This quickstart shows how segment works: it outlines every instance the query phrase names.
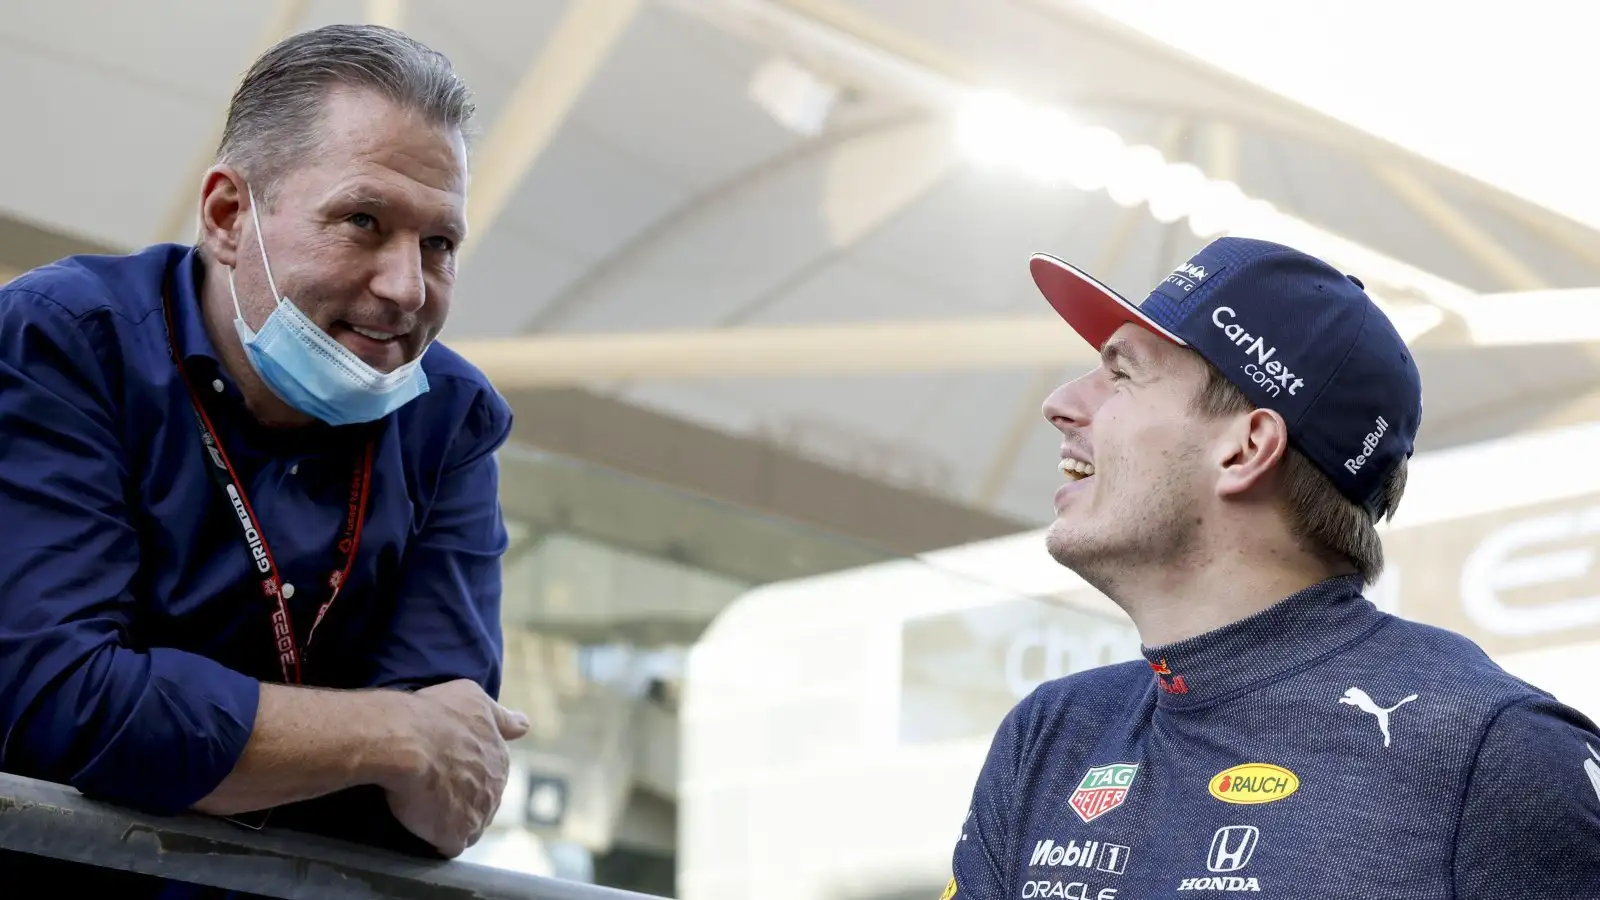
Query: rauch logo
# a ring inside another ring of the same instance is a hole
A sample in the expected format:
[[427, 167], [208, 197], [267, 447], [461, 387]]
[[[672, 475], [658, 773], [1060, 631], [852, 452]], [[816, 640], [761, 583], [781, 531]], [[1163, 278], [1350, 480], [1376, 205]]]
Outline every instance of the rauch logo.
[[1211, 779], [1208, 788], [1213, 797], [1228, 803], [1249, 805], [1273, 802], [1289, 796], [1298, 791], [1299, 779], [1292, 771], [1272, 764], [1250, 763], [1232, 767], [1219, 773]]

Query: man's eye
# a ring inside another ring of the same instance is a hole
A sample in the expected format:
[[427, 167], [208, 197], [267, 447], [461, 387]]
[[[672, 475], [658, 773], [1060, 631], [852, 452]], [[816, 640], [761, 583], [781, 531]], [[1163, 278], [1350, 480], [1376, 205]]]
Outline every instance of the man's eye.
[[1108, 369], [1109, 375], [1112, 381], [1117, 381], [1124, 380], [1128, 377], [1125, 373], [1118, 369]]
[[356, 213], [348, 217], [347, 221], [359, 228], [365, 230], [375, 228], [377, 224], [376, 219], [368, 213]]
[[440, 236], [436, 236], [424, 240], [424, 246], [431, 250], [443, 253], [449, 253], [454, 251], [455, 245], [453, 241], [446, 237]]

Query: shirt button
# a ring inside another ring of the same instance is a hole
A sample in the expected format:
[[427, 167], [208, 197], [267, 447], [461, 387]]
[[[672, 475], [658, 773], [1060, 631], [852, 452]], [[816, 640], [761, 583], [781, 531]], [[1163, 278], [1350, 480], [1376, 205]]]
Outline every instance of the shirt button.
[[284, 599], [292, 599], [295, 592], [295, 589], [292, 583], [285, 582], [282, 586], [281, 590], [281, 594]]
[[298, 463], [292, 465], [289, 471], [291, 475], [298, 475]]
[[224, 391], [225, 387], [223, 380], [217, 379], [212, 381], [212, 386], [215, 392], [220, 393]]

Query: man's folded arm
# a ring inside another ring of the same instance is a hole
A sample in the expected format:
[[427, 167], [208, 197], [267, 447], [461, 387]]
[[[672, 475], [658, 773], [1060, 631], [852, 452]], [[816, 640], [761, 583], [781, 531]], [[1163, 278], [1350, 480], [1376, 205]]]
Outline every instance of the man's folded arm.
[[209, 658], [175, 649], [138, 647], [134, 641], [140, 544], [125, 498], [132, 480], [108, 379], [99, 366], [104, 349], [88, 337], [105, 324], [89, 316], [83, 323], [50, 298], [25, 286], [0, 291], [0, 509], [0, 719], [0, 769], [73, 786], [90, 796], [165, 815], [196, 806], [226, 813], [313, 796], [368, 779], [377, 761], [352, 754], [352, 747], [374, 739], [362, 727], [382, 727], [379, 692], [341, 695], [260, 683]]
[[254, 729], [236, 765], [214, 790], [192, 805], [198, 811], [221, 815], [240, 813], [312, 799], [362, 784], [387, 784], [401, 778], [418, 761], [405, 727], [409, 699], [396, 691], [337, 691], [262, 683]]

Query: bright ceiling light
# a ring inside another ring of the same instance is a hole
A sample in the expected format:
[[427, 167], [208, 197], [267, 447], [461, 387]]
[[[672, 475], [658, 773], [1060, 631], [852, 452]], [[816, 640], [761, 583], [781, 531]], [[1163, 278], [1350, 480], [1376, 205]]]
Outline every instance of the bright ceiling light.
[[1077, 189], [1088, 192], [1098, 191], [1105, 188], [1107, 179], [1114, 165], [1127, 148], [1120, 135], [1104, 127], [1092, 126], [1082, 129], [1077, 142], [1068, 150], [1063, 163], [1069, 167], [1067, 181]]
[[1437, 326], [1444, 313], [1417, 308], [1415, 301], [1425, 300], [1452, 312], [1463, 299], [1475, 296], [1468, 289], [1277, 210], [1270, 202], [1248, 196], [1238, 184], [1209, 178], [1193, 164], [1169, 162], [1156, 147], [1125, 144], [1118, 134], [1102, 127], [1081, 125], [1057, 109], [1030, 104], [1007, 92], [967, 92], [956, 116], [958, 143], [965, 153], [986, 165], [1008, 169], [1048, 185], [1068, 184], [1085, 191], [1104, 190], [1113, 202], [1129, 208], [1147, 204], [1153, 217], [1166, 224], [1185, 220], [1196, 237], [1209, 238], [1230, 234], [1272, 240], [1300, 248], [1360, 277], [1374, 291], [1401, 300], [1390, 313], [1401, 333], [1417, 336]]
[[1113, 201], [1124, 207], [1135, 207], [1145, 202], [1156, 178], [1168, 165], [1160, 151], [1147, 145], [1137, 145], [1127, 149], [1114, 161], [1107, 180], [1106, 191]]
[[1019, 124], [1028, 114], [1019, 100], [1010, 95], [997, 92], [974, 92], [962, 106], [956, 117], [956, 133], [961, 149], [978, 162], [989, 164], [1003, 164], [1008, 162], [1014, 153], [1021, 129]]
[[1204, 193], [1210, 182], [1199, 168], [1189, 163], [1180, 163], [1163, 167], [1153, 178], [1148, 199], [1150, 213], [1156, 220], [1165, 224], [1173, 223], [1193, 214], [1200, 204], [1205, 201]]
[[1012, 95], [1001, 92], [973, 92], [963, 104], [956, 118], [957, 138], [964, 152], [982, 163], [1014, 169], [1035, 180], [1054, 185], [1061, 183], [1073, 171], [1071, 152], [1083, 129], [1061, 110], [1030, 105]]
[[1250, 202], [1238, 185], [1232, 182], [1209, 180], [1198, 190], [1193, 207], [1188, 216], [1188, 225], [1195, 236], [1204, 239], [1213, 238], [1224, 234], [1233, 223], [1239, 220], [1245, 208]]

